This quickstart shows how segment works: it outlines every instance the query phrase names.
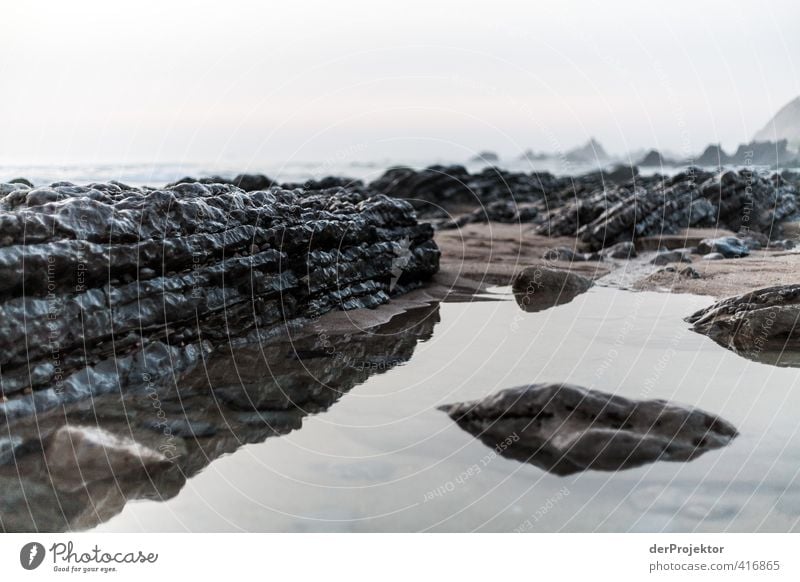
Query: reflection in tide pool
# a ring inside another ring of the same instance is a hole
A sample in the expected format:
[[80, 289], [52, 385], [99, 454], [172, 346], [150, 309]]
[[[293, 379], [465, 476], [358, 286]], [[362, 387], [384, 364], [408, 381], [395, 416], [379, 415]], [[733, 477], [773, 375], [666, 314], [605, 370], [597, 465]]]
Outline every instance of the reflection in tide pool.
[[[75, 481], [74, 472], [35, 448], [36, 435], [61, 435], [47, 438], [47, 451], [64, 448], [63, 413], [16, 425], [3, 451], [14, 450], [15, 461], [0, 466], [0, 518], [4, 530], [202, 531], [797, 531], [800, 518], [800, 442], [795, 412], [800, 404], [797, 370], [750, 361], [691, 331], [683, 317], [712, 302], [697, 296], [629, 292], [596, 287], [566, 304], [536, 313], [524, 313], [508, 293], [502, 301], [453, 303], [413, 310], [368, 333], [324, 334], [318, 329], [289, 343], [275, 341], [258, 348], [239, 348], [212, 359], [159, 396], [159, 403], [174, 422], [179, 461], [144, 478], [130, 472], [115, 479]], [[636, 400], [663, 399], [692, 406], [729, 421], [739, 433], [728, 445], [687, 462], [659, 462], [616, 472], [586, 471], [560, 476], [509, 458], [461, 429], [437, 407], [447, 403], [480, 399], [512, 386], [548, 382], [566, 382]], [[112, 395], [67, 411], [69, 425], [94, 426], [156, 450], [163, 435], [147, 427], [152, 404], [148, 394], [126, 396], [124, 408]], [[91, 432], [77, 432], [87, 448], [91, 469]], [[292, 401], [301, 411], [287, 411]], [[255, 413], [253, 406], [274, 410]]]
[[[797, 531], [800, 517], [800, 440], [795, 412], [800, 404], [798, 371], [751, 362], [690, 331], [683, 317], [712, 302], [709, 298], [594, 288], [571, 303], [533, 314], [521, 312], [514, 301], [443, 304], [432, 339], [417, 345], [413, 359], [380, 375], [372, 375], [324, 413], [305, 418], [302, 429], [243, 448], [210, 464], [167, 501], [133, 501], [97, 529], [103, 531], [406, 531]], [[730, 445], [687, 463], [658, 463], [614, 473], [588, 471], [563, 478], [501, 456], [459, 428], [437, 406], [449, 402], [481, 398], [509, 386], [548, 381], [568, 382], [633, 398], [661, 398], [698, 407], [729, 420], [741, 433]]]

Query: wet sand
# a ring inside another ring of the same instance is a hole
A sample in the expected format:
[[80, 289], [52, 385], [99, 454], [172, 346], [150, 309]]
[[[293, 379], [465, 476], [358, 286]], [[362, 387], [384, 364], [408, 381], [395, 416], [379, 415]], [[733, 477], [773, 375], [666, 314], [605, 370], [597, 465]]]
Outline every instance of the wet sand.
[[[719, 299], [766, 287], [796, 282], [800, 268], [800, 252], [780, 250], [755, 250], [746, 258], [706, 261], [699, 255], [692, 255], [692, 264], [674, 263], [675, 272], [648, 264], [658, 248], [678, 248], [696, 245], [702, 238], [734, 234], [723, 230], [691, 229], [683, 233], [656, 238], [645, 238], [635, 241], [640, 257], [629, 260], [612, 260], [579, 262], [549, 261], [543, 258], [547, 250], [558, 247], [582, 250], [572, 237], [547, 237], [535, 234], [528, 225], [490, 223], [469, 225], [464, 228], [437, 232], [435, 239], [442, 253], [441, 269], [436, 278], [437, 283], [452, 286], [463, 293], [481, 290], [489, 285], [509, 285], [515, 273], [528, 266], [545, 265], [570, 271], [590, 278], [614, 281], [614, 272], [627, 271], [626, 284], [618, 285], [636, 290], [694, 294], [711, 296]], [[699, 273], [700, 278], [683, 277], [679, 271], [690, 266]]]

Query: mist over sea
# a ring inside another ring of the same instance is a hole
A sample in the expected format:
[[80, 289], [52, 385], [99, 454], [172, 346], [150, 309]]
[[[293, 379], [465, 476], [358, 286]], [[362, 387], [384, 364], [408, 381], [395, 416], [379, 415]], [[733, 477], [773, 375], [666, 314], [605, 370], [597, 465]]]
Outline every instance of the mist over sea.
[[[378, 161], [327, 160], [317, 161], [267, 162], [256, 164], [252, 162], [217, 162], [207, 163], [185, 162], [164, 163], [76, 164], [0, 164], [0, 183], [16, 178], [25, 178], [39, 186], [61, 181], [83, 184], [98, 182], [118, 181], [133, 186], [162, 186], [187, 176], [202, 177], [217, 175], [227, 178], [243, 173], [262, 173], [280, 183], [295, 183], [327, 176], [341, 176], [369, 182], [379, 177], [387, 169], [394, 166], [408, 166], [419, 170], [432, 165], [463, 165], [471, 172], [477, 172], [490, 165], [485, 162], [448, 159], [409, 160], [386, 160]], [[614, 167], [621, 164], [632, 165], [631, 161], [619, 160], [603, 164], [597, 163], [593, 164], [566, 162], [557, 158], [539, 160], [501, 159], [495, 165], [506, 170], [520, 172], [549, 172], [558, 176], [568, 175], [572, 176]], [[679, 167], [639, 168], [640, 173], [644, 175], [655, 173], [670, 175], [680, 171]]]

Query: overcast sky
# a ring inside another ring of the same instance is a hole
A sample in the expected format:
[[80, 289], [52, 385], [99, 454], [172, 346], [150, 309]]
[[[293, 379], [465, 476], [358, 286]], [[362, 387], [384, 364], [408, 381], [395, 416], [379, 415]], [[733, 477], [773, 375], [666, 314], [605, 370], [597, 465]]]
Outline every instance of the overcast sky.
[[242, 161], [454, 157], [485, 148], [513, 156], [528, 148], [551, 151], [568, 149], [594, 136], [614, 153], [651, 146], [689, 155], [718, 140], [729, 148], [749, 139], [784, 104], [799, 94], [800, 6], [796, 1], [643, 2], [639, 1], [480, 2], [398, 1], [245, 2], [237, 0], [211, 2], [133, 1], [25, 1], [0, 3], [0, 162], [48, 163], [77, 162]]

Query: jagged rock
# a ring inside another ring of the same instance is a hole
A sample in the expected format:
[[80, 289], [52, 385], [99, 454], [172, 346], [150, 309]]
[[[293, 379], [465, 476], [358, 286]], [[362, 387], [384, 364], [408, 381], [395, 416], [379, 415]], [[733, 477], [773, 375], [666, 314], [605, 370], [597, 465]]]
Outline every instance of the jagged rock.
[[749, 359], [775, 362], [774, 354], [788, 354], [782, 358], [784, 365], [800, 365], [791, 354], [800, 351], [800, 284], [792, 284], [766, 288], [723, 300], [689, 316], [686, 321], [693, 324], [693, 331], [706, 335], [721, 345]]
[[719, 144], [715, 145], [709, 145], [704, 151], [693, 163], [700, 166], [713, 167], [720, 167], [726, 164], [730, 163], [730, 158], [724, 151]]
[[689, 461], [708, 451], [725, 446], [737, 435], [736, 429], [724, 420], [699, 410], [659, 400], [635, 401], [622, 397], [567, 384], [534, 384], [505, 390], [479, 401], [440, 406], [459, 426], [505, 457], [532, 464], [546, 471], [563, 476], [589, 470], [614, 471], [636, 467], [657, 461]]
[[677, 233], [692, 227], [718, 227], [737, 232], [747, 230], [753, 233], [767, 233], [798, 214], [796, 187], [786, 184], [774, 184], [768, 176], [746, 170], [716, 174], [693, 168], [671, 177], [638, 178], [634, 181], [588, 192], [568, 202], [563, 195], [548, 197], [549, 202], [564, 200], [564, 205], [555, 208], [544, 217], [536, 230], [540, 234], [550, 234], [576, 237], [591, 248], [597, 249], [643, 237]]
[[29, 414], [95, 395], [143, 385], [155, 378], [195, 366], [215, 343], [273, 330], [333, 310], [376, 306], [424, 281], [438, 270], [439, 251], [432, 239], [433, 228], [417, 222], [412, 208], [403, 201], [342, 189], [315, 191], [273, 189], [248, 193], [234, 186], [193, 182], [158, 190], [97, 183], [85, 187], [62, 183], [36, 189], [13, 184], [0, 201], [0, 308], [0, 344], [4, 402], [0, 402], [0, 419]]
[[607, 248], [602, 251], [602, 256], [615, 259], [628, 259], [637, 257], [637, 252], [635, 246], [632, 242], [627, 241], [618, 243]]
[[512, 282], [512, 288], [518, 305], [527, 312], [535, 312], [544, 310], [554, 306], [567, 303], [588, 290], [593, 285], [592, 281], [582, 276], [566, 271], [540, 266], [530, 266], [516, 274]]
[[655, 257], [649, 262], [654, 265], [666, 265], [670, 263], [680, 262], [683, 263], [691, 263], [690, 252], [683, 249], [676, 249], [674, 250], [664, 251], [657, 253]]
[[642, 167], [661, 167], [674, 165], [673, 161], [666, 160], [657, 150], [651, 150], [636, 164]]
[[749, 255], [750, 249], [745, 241], [735, 236], [730, 236], [726, 237], [702, 239], [697, 248], [697, 252], [704, 255], [715, 253], [721, 254], [725, 258], [737, 258]]
[[208, 185], [219, 184], [223, 184], [235, 186], [245, 191], [251, 191], [266, 190], [275, 185], [275, 182], [263, 174], [239, 174], [232, 179], [228, 179], [221, 176], [211, 176], [199, 178], [189, 177], [185, 177], [175, 182], [169, 184], [164, 188], [170, 188], [182, 184], [203, 184]]
[[609, 160], [610, 156], [606, 152], [601, 144], [592, 137], [585, 145], [572, 149], [564, 153], [564, 157], [567, 161], [584, 164], [587, 163], [603, 163]]
[[[420, 211], [430, 212], [441, 207], [448, 209], [470, 206], [489, 206], [492, 202], [499, 201], [505, 204], [545, 200], [547, 193], [556, 192], [569, 183], [568, 179], [555, 178], [552, 174], [544, 172], [530, 174], [507, 172], [494, 167], [487, 168], [476, 174], [471, 174], [462, 166], [442, 166], [436, 165], [420, 171], [403, 167], [390, 169], [377, 179], [369, 184], [369, 189], [391, 196], [408, 200]], [[528, 219], [536, 215], [529, 212]]]

